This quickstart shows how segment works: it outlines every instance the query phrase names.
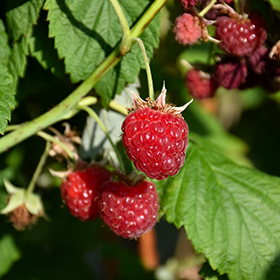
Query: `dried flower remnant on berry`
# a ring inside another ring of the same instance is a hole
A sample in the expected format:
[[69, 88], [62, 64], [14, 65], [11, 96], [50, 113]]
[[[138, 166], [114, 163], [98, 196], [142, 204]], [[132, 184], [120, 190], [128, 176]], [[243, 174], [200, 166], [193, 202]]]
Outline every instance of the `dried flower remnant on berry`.
[[18, 231], [22, 231], [24, 230], [29, 226], [36, 223], [39, 217], [29, 212], [30, 211], [26, 208], [25, 204], [21, 204], [21, 205], [12, 211], [9, 215], [9, 219], [12, 224], [16, 230], [17, 229]]

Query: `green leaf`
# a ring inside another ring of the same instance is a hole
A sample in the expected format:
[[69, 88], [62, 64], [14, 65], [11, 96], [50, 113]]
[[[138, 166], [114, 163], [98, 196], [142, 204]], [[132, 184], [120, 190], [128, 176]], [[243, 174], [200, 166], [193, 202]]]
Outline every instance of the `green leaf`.
[[27, 63], [28, 45], [27, 41], [27, 37], [23, 36], [20, 41], [14, 43], [13, 46], [9, 61], [9, 70], [11, 74], [12, 74], [16, 85], [18, 80], [18, 76], [23, 77], [24, 75]]
[[272, 6], [274, 10], [280, 11], [280, 1], [278, 0], [267, 0]]
[[16, 246], [14, 241], [11, 236], [7, 235], [4, 235], [0, 240], [0, 264], [1, 262], [0, 271], [0, 277], [7, 273], [15, 261], [17, 261], [20, 257], [20, 253], [17, 247]]
[[11, 118], [11, 111], [15, 106], [15, 99], [14, 97], [15, 93], [13, 85], [13, 80], [12, 76], [8, 73], [8, 71], [6, 67], [0, 64], [0, 133], [3, 134], [7, 126], [8, 120], [12, 119]]
[[[108, 0], [95, 0], [91, 1], [83, 0], [47, 0], [45, 6], [48, 10], [49, 30], [49, 36], [54, 37], [57, 50], [60, 58], [65, 58], [66, 72], [70, 74], [71, 81], [76, 83], [87, 78], [102, 61], [106, 58], [121, 39], [123, 34], [119, 21], [113, 8]], [[100, 80], [96, 86], [97, 93], [105, 99], [107, 104], [115, 93], [120, 93], [124, 87], [126, 82], [133, 83], [141, 68], [144, 68], [144, 61], [139, 47], [135, 44], [130, 53], [123, 58], [120, 64], [108, 73], [104, 78]], [[122, 0], [120, 4], [130, 26], [136, 22], [151, 2], [148, 0], [136, 1]], [[160, 23], [158, 15], [150, 24], [144, 32], [141, 37], [145, 44], [149, 59], [153, 53], [153, 47], [157, 46], [159, 42], [159, 31]]]
[[0, 18], [0, 64], [7, 66], [9, 56], [10, 52], [10, 48], [8, 44], [8, 35], [7, 35], [3, 21]]
[[199, 273], [201, 275], [206, 278], [204, 279], [207, 280], [228, 280], [228, 278], [226, 274], [220, 275], [219, 274], [217, 271], [213, 271], [213, 270], [207, 261], [203, 264], [203, 266]]
[[166, 214], [167, 220], [179, 227], [184, 226], [197, 252], [204, 253], [213, 269], [218, 269], [221, 274], [228, 273], [229, 279], [236, 280], [242, 279], [251, 280], [263, 279], [265, 273], [269, 269], [280, 250], [280, 194], [279, 190], [280, 178], [271, 176], [256, 170], [239, 166], [217, 153], [217, 149], [212, 144], [197, 137], [193, 137], [187, 149], [186, 162], [177, 176], [165, 182], [161, 205]]
[[54, 41], [52, 38], [48, 38], [48, 24], [44, 18], [43, 19], [39, 18], [37, 25], [34, 26], [32, 36], [28, 39], [28, 43], [31, 55], [37, 59], [37, 60], [44, 69], [50, 69], [52, 73], [60, 77], [64, 76], [65, 72], [63, 60], [59, 59], [56, 49], [54, 49]]
[[185, 119], [189, 126], [190, 131], [194, 132], [205, 137], [205, 138], [219, 147], [219, 151], [239, 165], [243, 165], [249, 167], [253, 165], [246, 156], [249, 148], [245, 142], [239, 138], [229, 133], [222, 127], [220, 122], [213, 115], [202, 110], [198, 103], [199, 102], [194, 101], [183, 114]]
[[31, 31], [32, 25], [36, 23], [41, 8], [43, 4], [44, 0], [14, 0], [12, 1], [7, 1], [6, 6], [6, 13], [7, 23], [9, 31], [12, 35], [14, 41], [18, 40], [21, 35], [26, 35]]

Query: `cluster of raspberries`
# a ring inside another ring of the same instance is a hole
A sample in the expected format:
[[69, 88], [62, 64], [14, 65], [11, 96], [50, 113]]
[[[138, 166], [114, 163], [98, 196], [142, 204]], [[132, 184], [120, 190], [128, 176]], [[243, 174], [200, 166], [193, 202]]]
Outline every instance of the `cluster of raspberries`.
[[61, 185], [61, 195], [71, 214], [83, 221], [91, 220], [100, 216], [103, 220], [116, 234], [126, 238], [137, 238], [152, 228], [157, 222], [159, 206], [158, 195], [154, 183], [146, 179], [143, 174], [152, 179], [162, 180], [177, 174], [185, 161], [185, 154], [188, 143], [188, 126], [180, 113], [187, 107], [189, 103], [181, 107], [176, 107], [171, 104], [165, 104], [166, 90], [164, 86], [156, 101], [151, 100], [143, 101], [136, 93], [132, 93], [134, 105], [128, 109], [129, 113], [122, 124], [123, 142], [128, 157], [142, 174], [136, 176], [113, 173], [102, 166], [82, 164], [73, 171], [68, 172]]
[[128, 177], [122, 176], [116, 178], [108, 169], [99, 165], [95, 164], [86, 167], [82, 169], [73, 171], [63, 181], [61, 185], [61, 194], [63, 201], [67, 206], [70, 213], [82, 221], [90, 221], [100, 216], [105, 223], [111, 228], [113, 232], [125, 238], [137, 238], [152, 228], [155, 224], [157, 220], [159, 207], [158, 196], [155, 186], [153, 183], [142, 178], [133, 183]]
[[[280, 68], [277, 61], [280, 56], [280, 43], [270, 46], [267, 42], [266, 24], [260, 12], [256, 11], [251, 11], [247, 13], [238, 14], [232, 7], [234, 1], [230, 0], [220, 0], [202, 17], [197, 9], [198, 5], [202, 10], [212, 1], [206, 0], [178, 0], [184, 8], [185, 12], [176, 19], [174, 28], [175, 38], [180, 44], [187, 45], [193, 44], [202, 39], [205, 41], [210, 40], [215, 41], [224, 52], [224, 54], [215, 55], [215, 64], [209, 72], [204, 72], [200, 69], [194, 68], [188, 71], [185, 81], [191, 95], [197, 99], [201, 99], [213, 97], [218, 87], [221, 86], [227, 89], [243, 89], [259, 85], [264, 87], [269, 92], [277, 92], [280, 88]], [[212, 23], [215, 27], [215, 38], [209, 37], [206, 26]]]
[[158, 195], [154, 183], [146, 179], [146, 176], [152, 179], [161, 180], [166, 179], [170, 176], [175, 176], [184, 164], [186, 150], [188, 143], [188, 126], [180, 113], [188, 106], [190, 102], [181, 107], [176, 107], [165, 102], [167, 92], [164, 85], [162, 91], [155, 102], [148, 97], [147, 101], [142, 100], [138, 94], [132, 92], [133, 106], [128, 109], [128, 114], [121, 127], [123, 134], [123, 143], [128, 157], [142, 174], [134, 174], [126, 175], [116, 171], [114, 174], [104, 167], [95, 164], [90, 166], [84, 163], [76, 166], [76, 170], [68, 172], [61, 185], [61, 195], [71, 214], [83, 221], [91, 220], [100, 216], [103, 220], [116, 234], [126, 238], [137, 238], [152, 228], [157, 222], [159, 206]]

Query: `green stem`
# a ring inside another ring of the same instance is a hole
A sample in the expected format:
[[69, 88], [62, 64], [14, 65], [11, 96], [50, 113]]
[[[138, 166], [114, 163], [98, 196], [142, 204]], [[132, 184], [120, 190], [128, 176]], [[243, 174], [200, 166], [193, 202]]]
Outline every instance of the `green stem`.
[[90, 107], [77, 105], [78, 108], [83, 110], [87, 112], [98, 124], [105, 134], [109, 141], [111, 145], [115, 152], [119, 162], [120, 168], [123, 171], [125, 171], [125, 168], [123, 163], [122, 158], [119, 152], [116, 147], [116, 146], [113, 142], [106, 128], [99, 117], [94, 110], [93, 111]]
[[33, 193], [35, 186], [39, 176], [41, 173], [44, 165], [48, 156], [49, 151], [51, 147], [51, 143], [48, 141], [46, 141], [46, 146], [43, 154], [42, 155], [38, 164], [31, 180], [29, 184], [26, 192], [26, 196], [30, 195], [29, 194]]
[[8, 132], [18, 129], [21, 125], [10, 125], [8, 126], [7, 126], [6, 130], [5, 128], [5, 133]]
[[121, 25], [124, 37], [123, 36], [124, 45], [126, 45], [127, 40], [129, 41], [131, 37], [130, 36], [130, 29], [128, 23], [124, 14], [117, 0], [110, 0], [111, 4], [113, 7], [117, 15]]
[[153, 100], [154, 100], [154, 92], [152, 76], [150, 67], [149, 63], [149, 59], [148, 59], [145, 47], [143, 41], [139, 38], [133, 38], [132, 40], [137, 42], [142, 52], [144, 58], [146, 70], [148, 83], [149, 95], [150, 99]]
[[76, 160], [77, 159], [75, 155], [66, 145], [56, 138], [42, 131], [38, 131], [36, 134], [47, 141], [53, 142], [54, 143], [60, 146], [75, 163]]
[[111, 100], [109, 104], [109, 107], [114, 110], [120, 113], [125, 116], [127, 115], [127, 109], [122, 105], [113, 100]]
[[198, 14], [200, 17], [204, 17], [205, 15], [212, 7], [216, 2], [218, 0], [213, 0]]
[[[121, 60], [123, 56], [120, 50], [121, 46], [121, 42], [104, 61], [97, 68], [89, 77], [61, 102], [49, 111], [38, 117], [24, 124], [19, 128], [12, 132], [6, 135], [0, 139], [0, 153], [5, 151], [33, 135], [34, 135], [39, 131], [69, 117], [69, 113], [71, 117], [71, 111], [74, 114], [78, 112], [75, 106], [82, 98], [86, 96], [99, 80]], [[168, 0], [155, 0], [131, 30], [131, 37], [135, 38], [140, 36], [145, 29]]]
[[97, 98], [92, 96], [87, 96], [89, 97], [86, 97], [79, 101], [78, 104], [82, 106], [90, 106], [95, 104], [99, 101], [98, 100]]
[[234, 0], [234, 9], [239, 15], [241, 11], [240, 10], [240, 0]]

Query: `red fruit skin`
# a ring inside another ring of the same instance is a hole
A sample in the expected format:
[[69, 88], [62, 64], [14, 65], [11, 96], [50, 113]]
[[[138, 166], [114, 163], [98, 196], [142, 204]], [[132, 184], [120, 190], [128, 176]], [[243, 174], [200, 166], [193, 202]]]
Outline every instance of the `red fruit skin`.
[[266, 33], [263, 20], [256, 16], [256, 13], [252, 13], [251, 19], [236, 19], [230, 18], [226, 16], [221, 16], [217, 18], [216, 33], [215, 37], [222, 42], [219, 45], [224, 51], [230, 54], [241, 56], [246, 56], [250, 54], [264, 43], [267, 37], [267, 33]]
[[111, 178], [111, 172], [105, 168], [101, 167], [97, 165], [93, 165], [86, 169], [73, 172], [67, 177], [69, 178], [64, 179], [61, 185], [61, 195], [64, 202], [67, 206], [69, 211], [73, 216], [78, 218], [82, 221], [87, 221], [92, 220], [98, 217], [99, 213], [97, 203], [97, 199], [100, 193], [102, 185]]
[[103, 220], [112, 230], [116, 234], [129, 239], [141, 237], [139, 236], [151, 229], [155, 225], [157, 220], [159, 207], [158, 196], [155, 186], [152, 182], [146, 181], [142, 181], [131, 187], [124, 182], [109, 181], [104, 185], [102, 193], [98, 201], [98, 206], [100, 210], [100, 216]]
[[189, 7], [193, 7], [194, 6], [199, 2], [201, 2], [201, 0], [178, 0], [185, 10], [186, 9]]
[[253, 71], [257, 74], [261, 74], [268, 75], [272, 73], [275, 68], [275, 61], [269, 59], [269, 51], [270, 51], [267, 47], [263, 46], [261, 46], [252, 53], [248, 58], [248, 64], [252, 71]]
[[215, 79], [208, 74], [196, 69], [193, 69], [189, 70], [186, 76], [185, 82], [191, 96], [192, 96], [196, 99], [200, 100], [213, 97], [215, 94], [216, 89], [218, 88], [218, 85]]
[[144, 173], [150, 178], [160, 180], [166, 179], [169, 175], [172, 176], [176, 175], [185, 162], [185, 151], [188, 144], [188, 125], [183, 119], [170, 113], [164, 113], [145, 107], [129, 114], [124, 121], [122, 125], [123, 137], [123, 144], [126, 149], [127, 155], [133, 162], [136, 168]]
[[179, 43], [185, 45], [196, 43], [198, 39], [202, 37], [201, 27], [199, 26], [199, 22], [198, 18], [194, 17], [191, 14], [185, 13], [184, 14], [180, 16], [175, 20], [175, 24], [174, 28], [175, 38], [178, 42]]
[[239, 59], [233, 58], [229, 58], [221, 61], [222, 62], [216, 63], [216, 67], [215, 76], [220, 85], [228, 89], [233, 89], [237, 88], [244, 83], [245, 83], [247, 75], [247, 67], [245, 61], [240, 61]]

